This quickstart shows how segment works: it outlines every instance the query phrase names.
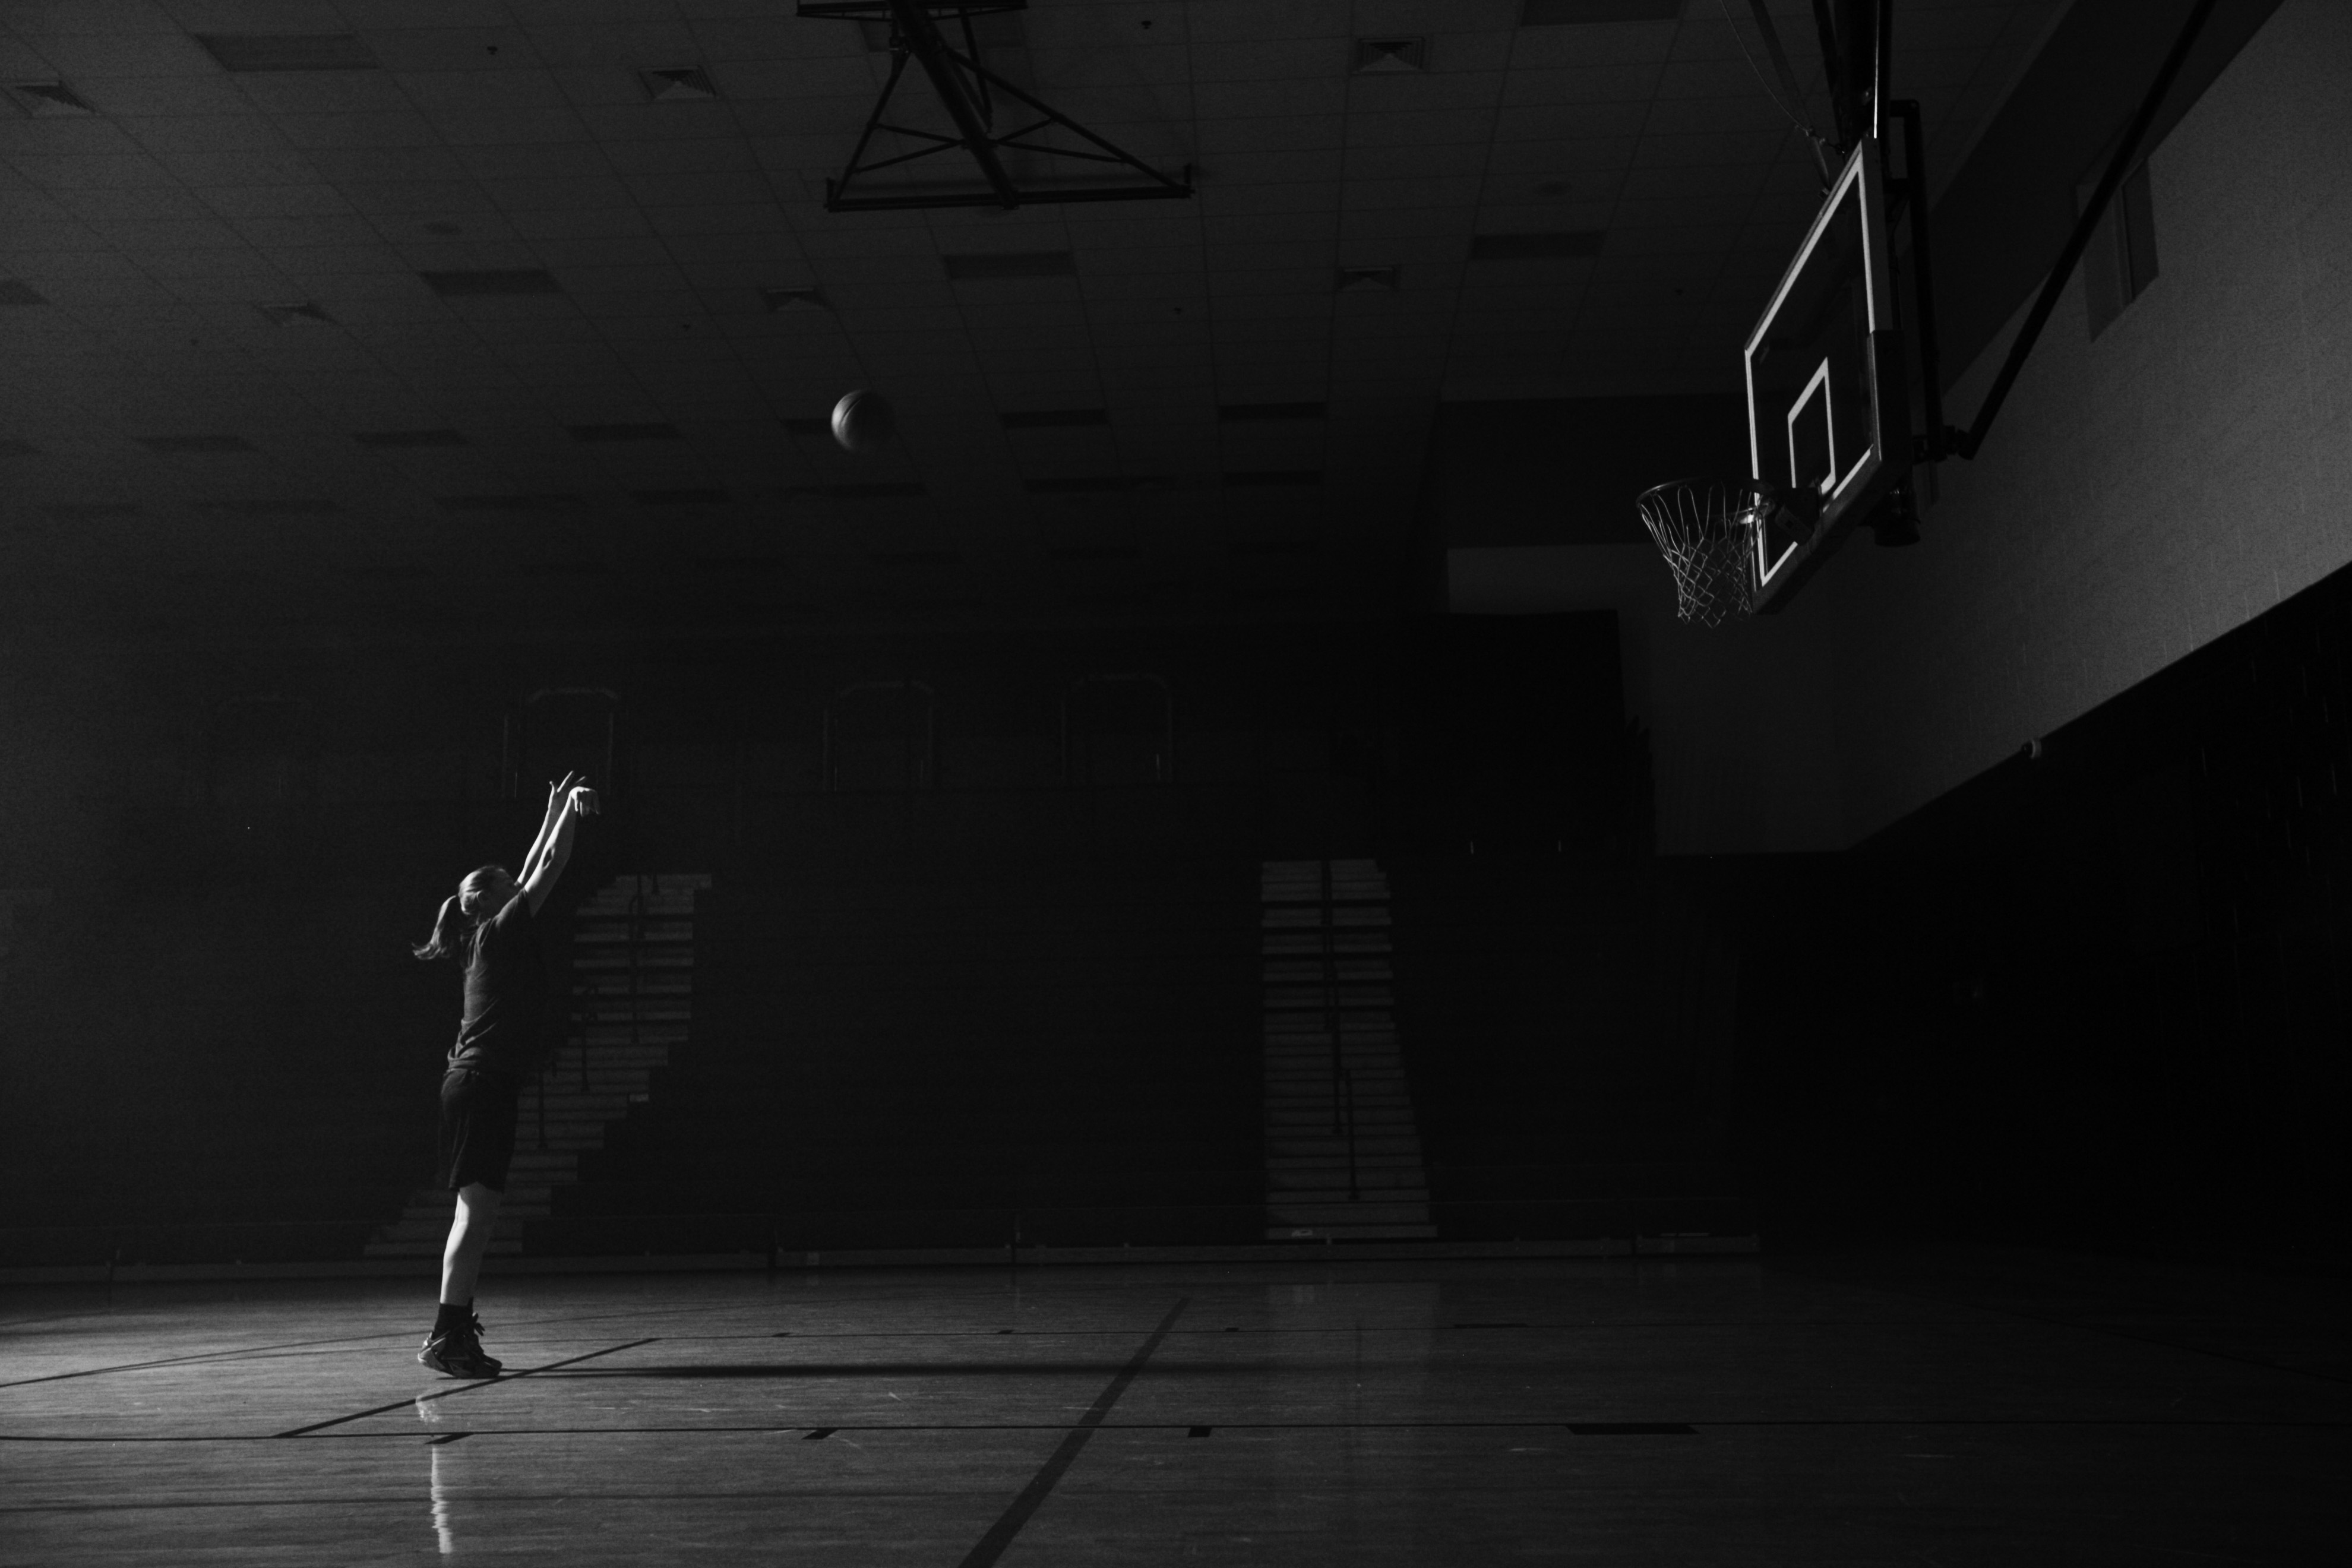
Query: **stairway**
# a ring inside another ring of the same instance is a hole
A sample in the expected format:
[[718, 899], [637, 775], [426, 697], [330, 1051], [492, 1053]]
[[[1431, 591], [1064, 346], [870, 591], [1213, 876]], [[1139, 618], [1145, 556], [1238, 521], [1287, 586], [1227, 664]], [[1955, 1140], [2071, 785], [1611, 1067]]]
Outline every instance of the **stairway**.
[[1265, 861], [1261, 880], [1266, 1172], [1266, 1239], [1433, 1238], [1427, 1172], [1398, 1047], [1391, 963], [1389, 890], [1386, 877], [1371, 859]]
[[[517, 1148], [488, 1250], [492, 1256], [520, 1254], [527, 1225], [550, 1216], [555, 1190], [577, 1184], [582, 1152], [602, 1148], [608, 1126], [647, 1098], [651, 1076], [688, 1037], [693, 988], [693, 920], [695, 893], [710, 886], [708, 874], [655, 874], [618, 878], [581, 905], [574, 913], [570, 1025], [566, 1042], [520, 1098]], [[381, 1228], [364, 1250], [370, 1258], [438, 1257], [445, 1244], [455, 1204], [454, 1194], [428, 1189], [413, 1193], [400, 1220]]]

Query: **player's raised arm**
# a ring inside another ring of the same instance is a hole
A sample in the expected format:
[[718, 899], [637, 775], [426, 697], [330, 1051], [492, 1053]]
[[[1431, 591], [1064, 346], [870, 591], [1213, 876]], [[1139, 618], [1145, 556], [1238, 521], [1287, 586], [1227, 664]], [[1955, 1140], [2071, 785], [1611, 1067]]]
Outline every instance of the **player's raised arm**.
[[518, 881], [527, 884], [545, 855], [558, 819], [572, 790], [584, 781], [576, 772], [568, 772], [560, 784], [551, 782], [541, 824], [529, 850], [521, 862], [521, 874]]
[[541, 909], [569, 858], [579, 817], [600, 813], [600, 805], [593, 789], [572, 782], [573, 775], [568, 775], [559, 804], [552, 805], [548, 826], [542, 831], [541, 842], [534, 847], [534, 858], [520, 885], [534, 914]]

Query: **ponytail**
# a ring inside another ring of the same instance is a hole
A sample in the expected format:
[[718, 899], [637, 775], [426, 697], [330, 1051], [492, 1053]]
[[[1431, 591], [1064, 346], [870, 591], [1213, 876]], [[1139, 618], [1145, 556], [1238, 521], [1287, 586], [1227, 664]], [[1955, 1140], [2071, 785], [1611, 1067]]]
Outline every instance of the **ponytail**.
[[443, 901], [427, 939], [412, 948], [413, 954], [421, 961], [431, 961], [456, 954], [462, 951], [470, 923], [461, 910], [459, 896], [453, 895]]

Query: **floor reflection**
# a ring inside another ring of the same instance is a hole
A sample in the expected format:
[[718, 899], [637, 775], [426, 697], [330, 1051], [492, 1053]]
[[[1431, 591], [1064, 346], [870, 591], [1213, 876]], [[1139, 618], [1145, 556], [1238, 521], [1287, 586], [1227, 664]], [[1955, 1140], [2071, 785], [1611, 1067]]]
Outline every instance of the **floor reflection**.
[[453, 1553], [457, 1548], [451, 1496], [462, 1464], [455, 1456], [454, 1440], [434, 1442], [429, 1447], [431, 1513], [439, 1552], [446, 1555]]
[[[454, 1495], [465, 1465], [455, 1456], [455, 1446], [468, 1434], [461, 1431], [446, 1431], [427, 1440], [431, 1518], [440, 1554], [454, 1553], [457, 1547], [454, 1514]], [[431, 1427], [445, 1427], [449, 1418], [436, 1394], [419, 1394], [415, 1406], [420, 1421]]]

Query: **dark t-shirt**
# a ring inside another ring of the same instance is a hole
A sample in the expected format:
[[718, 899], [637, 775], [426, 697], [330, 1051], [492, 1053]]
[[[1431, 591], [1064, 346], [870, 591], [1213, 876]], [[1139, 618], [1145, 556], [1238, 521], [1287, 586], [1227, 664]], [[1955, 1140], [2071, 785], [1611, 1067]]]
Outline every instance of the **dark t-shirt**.
[[545, 1050], [549, 988], [535, 917], [528, 896], [520, 894], [481, 928], [466, 968], [464, 1015], [449, 1066], [503, 1072], [520, 1078], [537, 1070]]

